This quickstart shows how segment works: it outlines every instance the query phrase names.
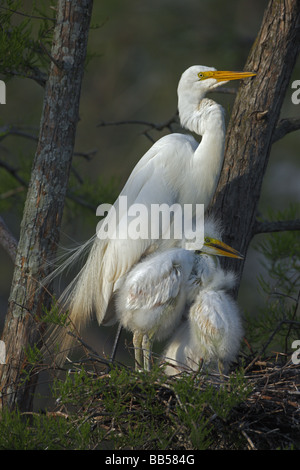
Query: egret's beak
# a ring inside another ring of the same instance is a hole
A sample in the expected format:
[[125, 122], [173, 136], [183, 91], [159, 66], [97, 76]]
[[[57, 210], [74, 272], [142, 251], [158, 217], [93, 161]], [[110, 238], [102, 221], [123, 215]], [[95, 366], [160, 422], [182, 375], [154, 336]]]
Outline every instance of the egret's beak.
[[200, 80], [211, 78], [215, 79], [218, 82], [228, 81], [232, 80], [243, 79], [256, 75], [256, 73], [248, 72], [243, 72], [223, 71], [206, 71], [198, 73], [198, 76]]
[[205, 237], [204, 245], [203, 246], [201, 252], [204, 253], [219, 256], [230, 257], [234, 258], [243, 259], [243, 255], [233, 248], [225, 243], [219, 240], [213, 238], [207, 237]]

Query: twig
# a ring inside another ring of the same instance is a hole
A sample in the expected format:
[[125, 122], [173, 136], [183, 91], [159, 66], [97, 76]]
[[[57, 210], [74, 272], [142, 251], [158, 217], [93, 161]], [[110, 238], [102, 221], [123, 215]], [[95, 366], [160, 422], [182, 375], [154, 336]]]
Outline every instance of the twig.
[[272, 144], [273, 143], [281, 139], [286, 135], [289, 133], [300, 129], [300, 118], [286, 118], [280, 120], [273, 134], [272, 140]]
[[[28, 184], [23, 178], [19, 176], [18, 171], [18, 170], [10, 165], [3, 161], [0, 161], [0, 167], [4, 168], [8, 173], [9, 173], [19, 182], [25, 187], [27, 188]], [[72, 200], [78, 204], [89, 209], [94, 213], [96, 212], [96, 206], [95, 206], [91, 203], [73, 194], [68, 191], [66, 195], [68, 199]], [[2, 196], [1, 199], [3, 198]]]
[[284, 231], [295, 231], [300, 230], [300, 219], [294, 219], [296, 220], [278, 221], [262, 221], [264, 222], [257, 221], [254, 225], [253, 231], [253, 235], [259, 234], [262, 233], [279, 232]]
[[0, 141], [4, 140], [7, 136], [12, 135], [16, 135], [18, 136], [27, 138], [31, 140], [38, 141], [38, 137], [36, 135], [28, 133], [16, 127], [7, 125], [6, 126], [0, 127]]
[[93, 156], [97, 153], [98, 150], [97, 149], [93, 149], [88, 152], [74, 152], [74, 156], [79, 156], [84, 158], [89, 161], [91, 160]]
[[142, 125], [154, 130], [161, 131], [166, 128], [170, 130], [172, 130], [171, 126], [172, 124], [177, 122], [177, 113], [174, 115], [168, 120], [164, 122], [160, 123], [155, 123], [147, 121], [141, 120], [135, 120], [113, 121], [112, 122], [106, 121], [100, 121], [97, 126], [98, 127], [112, 126], [127, 125]]
[[247, 441], [249, 445], [252, 450], [257, 450], [255, 446], [250, 438], [243, 429], [242, 432], [242, 433], [245, 438]]
[[261, 357], [269, 345], [272, 341], [275, 336], [281, 328], [282, 326], [286, 324], [291, 326], [292, 325], [300, 326], [300, 322], [292, 320], [283, 320], [279, 321], [276, 327], [270, 336], [268, 341], [266, 342], [261, 351], [259, 355]]
[[13, 13], [23, 16], [28, 17], [32, 19], [38, 19], [43, 20], [56, 22], [56, 18], [45, 17], [37, 16], [29, 14], [28, 14], [15, 10], [2, 6], [0, 6], [1, 9], [12, 12]]
[[26, 181], [21, 177], [18, 174], [18, 170], [7, 163], [1, 160], [0, 163], [0, 167], [4, 168], [7, 172], [11, 174], [16, 180], [24, 186], [27, 187], [28, 185]]
[[27, 73], [27, 72], [22, 73], [15, 70], [7, 69], [4, 68], [2, 71], [3, 74], [21, 77], [31, 79], [35, 81], [41, 86], [44, 88], [46, 85], [47, 80], [48, 76], [44, 73], [38, 69], [36, 68], [31, 67], [31, 68], [36, 74]]
[[9, 190], [1, 194], [0, 195], [0, 200], [3, 200], [15, 195], [19, 193], [24, 191], [25, 189], [25, 187], [23, 186], [19, 186], [19, 187]]
[[[0, 141], [4, 140], [7, 136], [14, 135], [19, 137], [23, 137], [36, 142], [38, 141], [38, 135], [33, 134], [26, 132], [20, 128], [13, 126], [6, 125], [1, 127], [0, 128]], [[89, 161], [96, 154], [98, 150], [97, 149], [93, 149], [87, 152], [81, 152], [77, 151], [72, 154], [75, 156], [79, 156], [84, 158]]]
[[95, 215], [97, 207], [95, 206], [91, 203], [69, 192], [67, 192], [66, 197], [71, 200], [72, 200], [78, 204], [91, 210]]
[[4, 221], [2, 217], [0, 215], [0, 243], [5, 250], [9, 255], [13, 262], [15, 262], [16, 253], [17, 249], [17, 241], [8, 228]]

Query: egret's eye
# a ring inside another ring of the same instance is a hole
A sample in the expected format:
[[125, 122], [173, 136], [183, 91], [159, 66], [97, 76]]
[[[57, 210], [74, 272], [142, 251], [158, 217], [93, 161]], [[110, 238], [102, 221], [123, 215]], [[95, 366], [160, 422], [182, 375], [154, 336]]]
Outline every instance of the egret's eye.
[[203, 240], [207, 243], [211, 242], [210, 241], [210, 238], [209, 237], [205, 237], [205, 240]]
[[197, 74], [199, 75], [198, 76], [200, 80], [203, 79], [204, 76], [202, 72], [201, 72]]

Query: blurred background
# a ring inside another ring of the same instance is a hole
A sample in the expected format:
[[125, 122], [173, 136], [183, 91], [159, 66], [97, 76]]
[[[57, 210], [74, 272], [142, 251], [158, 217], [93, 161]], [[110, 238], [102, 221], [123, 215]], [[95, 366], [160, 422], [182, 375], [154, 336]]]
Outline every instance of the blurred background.
[[[191, 65], [198, 64], [213, 66], [221, 70], [242, 70], [253, 42], [259, 30], [267, 0], [230, 0], [226, 2], [219, 0], [155, 0], [149, 2], [137, 0], [126, 2], [119, 0], [104, 0], [94, 3], [88, 50], [90, 56], [82, 85], [80, 112], [75, 151], [92, 154], [89, 160], [81, 156], [74, 156], [74, 170], [71, 176], [71, 182], [86, 201], [85, 187], [80, 184], [82, 178], [90, 188], [95, 188], [93, 202], [90, 207], [76, 209], [74, 202], [66, 201], [61, 241], [61, 247], [68, 247], [86, 240], [93, 235], [98, 221], [92, 206], [105, 202], [112, 202], [122, 188], [135, 164], [152, 144], [143, 131], [148, 127], [130, 124], [114, 126], [98, 126], [102, 122], [112, 122], [140, 120], [158, 123], [165, 122], [177, 112], [177, 84], [182, 72]], [[260, 213], [267, 218], [269, 209], [283, 210], [294, 204], [300, 206], [300, 162], [299, 158], [300, 132], [294, 132], [273, 145], [268, 168], [265, 176], [260, 203]], [[0, 106], [1, 127], [8, 124], [21, 127], [29, 133], [37, 135], [42, 111], [44, 89], [30, 79], [13, 78], [7, 82], [7, 93], [6, 104]], [[254, 239], [248, 254], [238, 302], [243, 311], [255, 312], [263, 300], [258, 293], [257, 275], [263, 272], [260, 256], [255, 249], [255, 244], [261, 236]], [[21, 186], [0, 167], [0, 193], [6, 197], [0, 197], [0, 212], [17, 239], [26, 192], [22, 189], [7, 197], [8, 185], [15, 187]], [[22, 171], [30, 169], [36, 146], [36, 141], [16, 136], [10, 136], [0, 142], [0, 158]], [[2, 329], [13, 271], [13, 266], [7, 254], [0, 247], [0, 330]], [[109, 353], [114, 335], [114, 329], [99, 328], [94, 322], [89, 329], [90, 343], [101, 352], [103, 347]], [[292, 90], [289, 86], [282, 111], [282, 117], [299, 116], [300, 106], [294, 105], [291, 100]], [[224, 105], [229, 119], [234, 96], [216, 93], [211, 97]], [[298, 60], [291, 82], [300, 78], [300, 64]], [[151, 138], [157, 140], [165, 132], [151, 131]], [[24, 1], [22, 7], [30, 12], [31, 1]], [[62, 279], [63, 286], [67, 279]]]

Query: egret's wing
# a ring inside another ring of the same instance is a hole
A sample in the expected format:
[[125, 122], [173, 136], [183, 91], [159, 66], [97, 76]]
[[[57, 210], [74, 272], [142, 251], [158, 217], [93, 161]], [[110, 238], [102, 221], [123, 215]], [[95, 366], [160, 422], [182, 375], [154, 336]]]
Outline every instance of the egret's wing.
[[209, 335], [209, 336], [214, 335], [219, 331], [227, 328], [226, 322], [227, 309], [228, 305], [227, 296], [223, 293], [211, 291], [203, 291], [198, 296], [191, 308], [190, 314], [198, 326], [202, 333]]
[[229, 338], [228, 342], [233, 342], [237, 339], [240, 339], [242, 332], [242, 328], [238, 306], [234, 299], [224, 291], [220, 290], [221, 291], [204, 291], [200, 293], [190, 310], [190, 316], [198, 326], [200, 332], [211, 337], [214, 336], [220, 335], [224, 338], [224, 333]]
[[176, 298], [182, 286], [185, 277], [182, 266], [178, 264], [173, 256], [173, 249], [171, 252], [158, 254], [138, 264], [128, 275], [121, 289], [120, 297], [121, 301], [120, 305], [125, 305], [126, 309], [151, 309], [162, 305]]

